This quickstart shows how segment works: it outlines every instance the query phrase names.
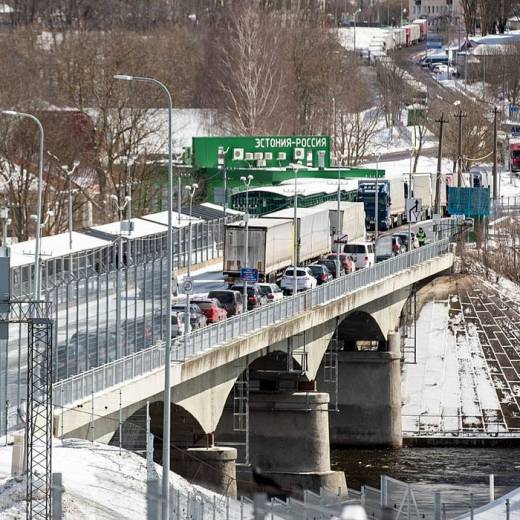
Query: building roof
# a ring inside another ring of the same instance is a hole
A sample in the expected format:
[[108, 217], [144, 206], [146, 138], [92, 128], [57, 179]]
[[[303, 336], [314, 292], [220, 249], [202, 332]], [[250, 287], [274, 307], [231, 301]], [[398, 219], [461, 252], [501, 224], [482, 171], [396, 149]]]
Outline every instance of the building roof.
[[134, 228], [131, 233], [126, 232], [121, 232], [121, 222], [118, 221], [88, 228], [81, 231], [87, 235], [94, 236], [108, 240], [115, 240], [120, 234], [129, 239], [137, 239], [164, 233], [166, 232], [166, 227], [162, 224], [139, 218], [135, 218], [130, 220], [132, 221]]
[[[42, 237], [41, 242], [41, 250], [42, 260], [67, 256], [70, 254], [77, 253], [99, 248], [110, 244], [110, 240], [105, 239], [93, 236], [88, 236], [80, 232], [72, 231], [72, 248], [69, 247], [69, 232], [55, 235]], [[36, 244], [35, 239], [14, 244], [10, 247], [11, 267], [33, 264]]]
[[[168, 226], [168, 211], [165, 211], [147, 215], [141, 217], [141, 221], [142, 220], [164, 226]], [[179, 223], [179, 216], [178, 212], [174, 211], [172, 213], [172, 226], [175, 228], [180, 228], [188, 226], [190, 220], [189, 215], [181, 212], [180, 219]], [[192, 223], [201, 222], [201, 220], [193, 215], [191, 219]], [[165, 231], [164, 227], [162, 231]]]
[[[207, 202], [193, 207], [192, 212], [193, 216], [206, 221], [218, 219], [224, 217], [224, 211], [223, 206], [216, 204]], [[233, 209], [227, 208], [225, 213], [228, 215], [241, 215], [244, 213]]]

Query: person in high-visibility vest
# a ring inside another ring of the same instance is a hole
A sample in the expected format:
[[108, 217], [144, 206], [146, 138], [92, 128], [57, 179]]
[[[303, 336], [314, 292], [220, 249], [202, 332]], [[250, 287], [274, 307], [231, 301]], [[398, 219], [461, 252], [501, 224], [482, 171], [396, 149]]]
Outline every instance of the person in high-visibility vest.
[[424, 245], [425, 245], [426, 239], [426, 235], [422, 227], [420, 227], [417, 233], [417, 237], [419, 244], [420, 247]]

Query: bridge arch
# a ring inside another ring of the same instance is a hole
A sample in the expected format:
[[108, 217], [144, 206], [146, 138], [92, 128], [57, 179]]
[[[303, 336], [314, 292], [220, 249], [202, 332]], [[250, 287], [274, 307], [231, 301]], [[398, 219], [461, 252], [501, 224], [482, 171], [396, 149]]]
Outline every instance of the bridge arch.
[[[176, 459], [175, 450], [207, 445], [207, 436], [197, 419], [188, 411], [179, 405], [172, 403], [170, 416], [171, 430], [172, 460]], [[127, 450], [144, 452], [146, 448], [146, 425], [147, 419], [146, 404], [137, 410], [124, 421], [121, 426], [121, 446]], [[162, 399], [149, 403], [150, 431], [154, 437], [154, 462], [162, 463], [163, 416], [164, 410], [164, 403]], [[109, 444], [119, 446], [119, 427], [113, 435]]]
[[356, 310], [345, 315], [339, 324], [336, 334], [338, 342], [338, 348], [341, 350], [351, 351], [364, 350], [384, 350], [386, 343], [385, 335], [376, 319], [368, 312], [360, 310]]

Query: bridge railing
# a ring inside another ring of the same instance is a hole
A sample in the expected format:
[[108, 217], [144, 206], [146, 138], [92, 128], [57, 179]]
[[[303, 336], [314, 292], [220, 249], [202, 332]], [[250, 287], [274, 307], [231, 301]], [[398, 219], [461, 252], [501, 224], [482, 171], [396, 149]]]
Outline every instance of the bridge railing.
[[[172, 361], [181, 362], [204, 351], [240, 338], [260, 329], [300, 315], [307, 311], [334, 300], [407, 269], [447, 253], [450, 246], [450, 239], [446, 238], [379, 263], [372, 267], [363, 269], [339, 278], [308, 291], [269, 304], [200, 329], [195, 330], [188, 334], [186, 344], [183, 337], [175, 338], [172, 348]], [[54, 385], [54, 403], [58, 406], [65, 406], [111, 387], [155, 370], [164, 364], [164, 342], [162, 341], [151, 347], [61, 381]]]
[[296, 296], [282, 299], [243, 314], [234, 316], [223, 321], [194, 331], [188, 335], [186, 345], [181, 337], [172, 353], [172, 360], [182, 361], [207, 349], [218, 345], [227, 343], [262, 328], [296, 316], [325, 303], [344, 296], [361, 288], [395, 274], [403, 270], [448, 252], [450, 240], [446, 238], [379, 263], [370, 268], [366, 268], [336, 279], [326, 284], [321, 285], [311, 290], [299, 293]]

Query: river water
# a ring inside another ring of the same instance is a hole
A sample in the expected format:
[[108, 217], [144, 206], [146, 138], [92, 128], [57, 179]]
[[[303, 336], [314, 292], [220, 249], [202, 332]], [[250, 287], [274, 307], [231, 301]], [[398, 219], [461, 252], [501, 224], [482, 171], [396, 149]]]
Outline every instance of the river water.
[[384, 474], [408, 483], [418, 483], [420, 488], [429, 493], [440, 491], [444, 501], [451, 502], [466, 500], [471, 491], [479, 504], [488, 496], [489, 474], [495, 474], [495, 494], [497, 498], [520, 485], [520, 448], [428, 448], [406, 447], [398, 450], [384, 449], [352, 449], [332, 450], [331, 455], [332, 469], [345, 471], [347, 483], [350, 488], [359, 490], [363, 484], [380, 489], [380, 475]]

